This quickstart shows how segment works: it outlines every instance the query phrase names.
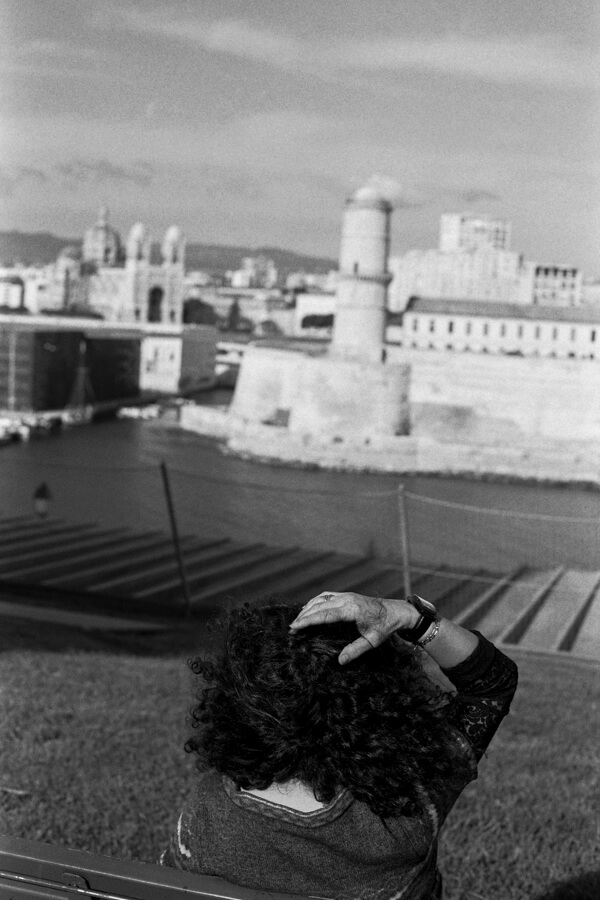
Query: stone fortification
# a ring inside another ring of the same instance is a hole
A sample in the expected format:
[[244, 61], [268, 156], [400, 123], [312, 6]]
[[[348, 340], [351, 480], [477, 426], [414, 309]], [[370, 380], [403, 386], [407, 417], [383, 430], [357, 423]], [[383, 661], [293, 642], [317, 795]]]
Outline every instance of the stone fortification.
[[431, 351], [412, 351], [390, 346], [387, 351], [391, 357], [410, 365], [412, 370], [410, 398], [411, 434], [442, 442], [499, 445], [526, 440], [582, 442], [600, 441], [600, 363], [592, 360], [529, 358]]
[[372, 436], [368, 444], [357, 441], [334, 442], [323, 437], [290, 433], [288, 429], [259, 423], [246, 423], [242, 428], [233, 421], [225, 409], [197, 406], [186, 406], [181, 409], [180, 425], [185, 429], [223, 440], [231, 453], [266, 462], [297, 466], [316, 466], [326, 469], [350, 471], [394, 473], [400, 475], [462, 475], [475, 478], [522, 479], [555, 483], [581, 483], [600, 486], [600, 441], [553, 441], [530, 438], [503, 444], [466, 443], [434, 440], [423, 435]]
[[[380, 414], [375, 404], [369, 403], [369, 391], [359, 392], [362, 412], [369, 427], [336, 441], [325, 406], [319, 416], [321, 427], [308, 434], [284, 425], [284, 420], [268, 415], [299, 383], [294, 372], [293, 354], [272, 355], [264, 368], [252, 366], [255, 382], [240, 386], [239, 403], [252, 402], [252, 420], [207, 408], [186, 407], [182, 411], [182, 426], [227, 440], [230, 450], [258, 458], [330, 468], [394, 472], [463, 474], [478, 477], [512, 477], [563, 482], [600, 483], [600, 365], [594, 361], [516, 358], [442, 352], [410, 351], [388, 346], [388, 353], [410, 366], [408, 415], [411, 432], [396, 436], [375, 426]], [[320, 407], [306, 406], [302, 416], [313, 416]], [[355, 388], [341, 379], [342, 396]], [[278, 368], [281, 377], [271, 379], [272, 366]], [[283, 376], [284, 369], [290, 376], [287, 382]], [[285, 388], [279, 394], [276, 385]]]
[[299, 352], [253, 347], [246, 350], [230, 412], [233, 430], [240, 431], [253, 424], [268, 424], [285, 428], [290, 435], [299, 436], [319, 435], [328, 440], [348, 440], [365, 444], [378, 435], [407, 434], [408, 427], [409, 366], [368, 363], [354, 359], [337, 359], [324, 355], [311, 357]]
[[181, 409], [180, 426], [192, 431], [224, 440], [229, 450], [236, 454], [267, 462], [301, 466], [317, 466], [325, 469], [410, 474], [462, 475], [476, 478], [523, 479], [556, 483], [582, 483], [600, 486], [600, 441], [554, 441], [532, 438], [501, 444], [442, 442], [423, 436], [372, 436], [368, 445], [363, 442], [334, 442], [323, 437], [290, 433], [288, 429], [257, 423], [246, 423], [242, 428], [234, 422], [224, 408], [186, 406]]
[[183, 426], [224, 438], [232, 451], [266, 459], [328, 467], [404, 473], [414, 472], [598, 482], [600, 470], [600, 364], [592, 360], [532, 358], [438, 351], [415, 351], [384, 343], [391, 205], [368, 186], [357, 191], [345, 206], [340, 255], [340, 274], [333, 339], [327, 352], [306, 352], [249, 346], [244, 355], [231, 409], [221, 413], [186, 407], [182, 412]]
[[340, 252], [340, 272], [333, 339], [327, 351], [319, 353], [269, 348], [262, 346], [248, 347], [244, 355], [230, 412], [230, 428], [240, 433], [261, 425], [283, 428], [293, 439], [299, 437], [308, 443], [314, 438], [322, 437], [329, 441], [367, 444], [377, 436], [407, 434], [409, 429], [408, 404], [410, 369], [405, 363], [387, 361], [384, 344], [387, 288], [391, 277], [387, 269], [390, 235], [391, 204], [372, 187], [368, 186], [354, 192], [345, 205]]

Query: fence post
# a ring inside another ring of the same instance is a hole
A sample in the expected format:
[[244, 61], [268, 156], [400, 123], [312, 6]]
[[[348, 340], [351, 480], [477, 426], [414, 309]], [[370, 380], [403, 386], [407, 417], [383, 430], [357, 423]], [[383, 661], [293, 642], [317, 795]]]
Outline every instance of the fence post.
[[179, 538], [175, 514], [166, 464], [163, 460], [160, 465], [167, 504], [173, 541], [179, 570], [185, 602], [185, 607], [184, 614], [189, 617], [192, 608], [191, 597], [189, 590]]
[[404, 489], [404, 485], [400, 484], [398, 487], [398, 506], [401, 547], [403, 564], [403, 579], [405, 598], [412, 594], [411, 584], [410, 561], [408, 526], [406, 513]]

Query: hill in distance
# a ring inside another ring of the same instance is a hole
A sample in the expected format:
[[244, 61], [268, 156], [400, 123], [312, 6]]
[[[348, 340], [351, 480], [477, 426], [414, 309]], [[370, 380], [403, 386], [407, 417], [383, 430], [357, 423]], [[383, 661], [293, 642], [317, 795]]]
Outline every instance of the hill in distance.
[[[271, 247], [250, 248], [189, 242], [186, 246], [186, 271], [200, 270], [221, 276], [227, 271], [239, 268], [243, 257], [261, 255], [273, 260], [282, 281], [291, 272], [301, 271], [322, 274], [338, 267], [335, 259], [311, 256]], [[47, 232], [27, 233], [16, 231], [0, 231], [0, 264], [44, 265], [55, 261], [61, 250], [68, 246], [81, 247], [81, 238], [62, 238]], [[159, 244], [153, 244], [153, 255], [159, 252]]]

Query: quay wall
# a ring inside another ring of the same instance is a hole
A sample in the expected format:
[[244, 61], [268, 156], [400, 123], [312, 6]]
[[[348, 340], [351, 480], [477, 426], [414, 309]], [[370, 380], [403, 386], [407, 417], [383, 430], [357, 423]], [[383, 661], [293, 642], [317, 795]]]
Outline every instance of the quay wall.
[[[242, 366], [239, 385], [229, 411], [192, 407], [182, 408], [180, 426], [225, 440], [231, 451], [254, 458], [334, 469], [410, 474], [470, 475], [474, 477], [512, 478], [563, 483], [600, 483], [600, 363], [591, 360], [526, 358], [463, 353], [412, 351], [388, 345], [389, 370], [404, 367], [409, 374], [398, 389], [399, 408], [407, 399], [403, 392], [408, 388], [408, 428], [399, 436], [372, 427], [336, 435], [326, 425], [328, 416], [322, 411], [311, 420], [309, 407], [300, 397], [307, 357], [301, 353], [263, 352], [252, 365]], [[323, 377], [311, 385], [312, 409], [321, 408], [313, 402], [320, 389], [327, 398], [327, 358], [307, 359]], [[378, 406], [358, 391], [355, 414], [358, 421], [371, 423]], [[295, 428], [293, 418], [273, 417], [273, 410], [295, 406], [304, 411]], [[352, 381], [346, 378], [334, 384], [353, 399]]]
[[496, 444], [531, 438], [554, 441], [600, 441], [600, 362], [595, 360], [560, 359], [434, 351], [415, 351], [388, 344], [388, 361], [409, 363], [411, 370], [410, 402], [411, 416], [411, 433], [453, 443], [487, 443]]
[[478, 478], [520, 479], [543, 482], [600, 485], [600, 442], [525, 440], [505, 445], [455, 443], [437, 441], [423, 436], [380, 436], [372, 438], [369, 444], [354, 442], [335, 443], [307, 435], [292, 434], [285, 428], [255, 423], [246, 423], [233, 419], [224, 408], [186, 406], [181, 409], [180, 427], [225, 441], [229, 450], [241, 456], [268, 462], [336, 470], [421, 475], [433, 474], [467, 476]]
[[309, 355], [303, 352], [261, 347], [248, 347], [245, 352], [230, 410], [232, 418], [245, 422], [248, 426], [267, 422], [287, 427], [292, 434], [316, 434], [338, 439], [342, 435], [352, 434], [367, 441], [374, 435], [408, 433], [409, 411], [408, 407], [410, 370], [406, 364], [371, 363], [356, 359], [339, 358], [323, 354]]

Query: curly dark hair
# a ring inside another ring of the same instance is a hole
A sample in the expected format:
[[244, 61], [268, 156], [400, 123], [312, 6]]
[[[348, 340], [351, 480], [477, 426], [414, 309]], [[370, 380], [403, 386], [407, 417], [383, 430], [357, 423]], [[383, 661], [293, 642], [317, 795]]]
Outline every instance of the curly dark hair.
[[197, 704], [190, 711], [191, 736], [185, 744], [186, 751], [198, 754], [197, 765], [201, 771], [211, 768], [229, 776], [240, 789], [261, 789], [296, 778], [310, 786], [319, 802], [330, 802], [342, 787], [382, 818], [415, 812], [420, 787], [459, 779], [467, 763], [443, 710], [448, 695], [433, 683], [422, 668], [419, 652], [394, 637], [342, 667], [337, 660], [342, 648], [359, 635], [355, 623], [336, 623], [290, 632], [289, 625], [301, 608], [277, 602], [262, 603], [231, 611], [221, 623], [222, 646], [214, 659], [200, 657], [187, 661], [192, 670], [204, 683], [196, 691]]

